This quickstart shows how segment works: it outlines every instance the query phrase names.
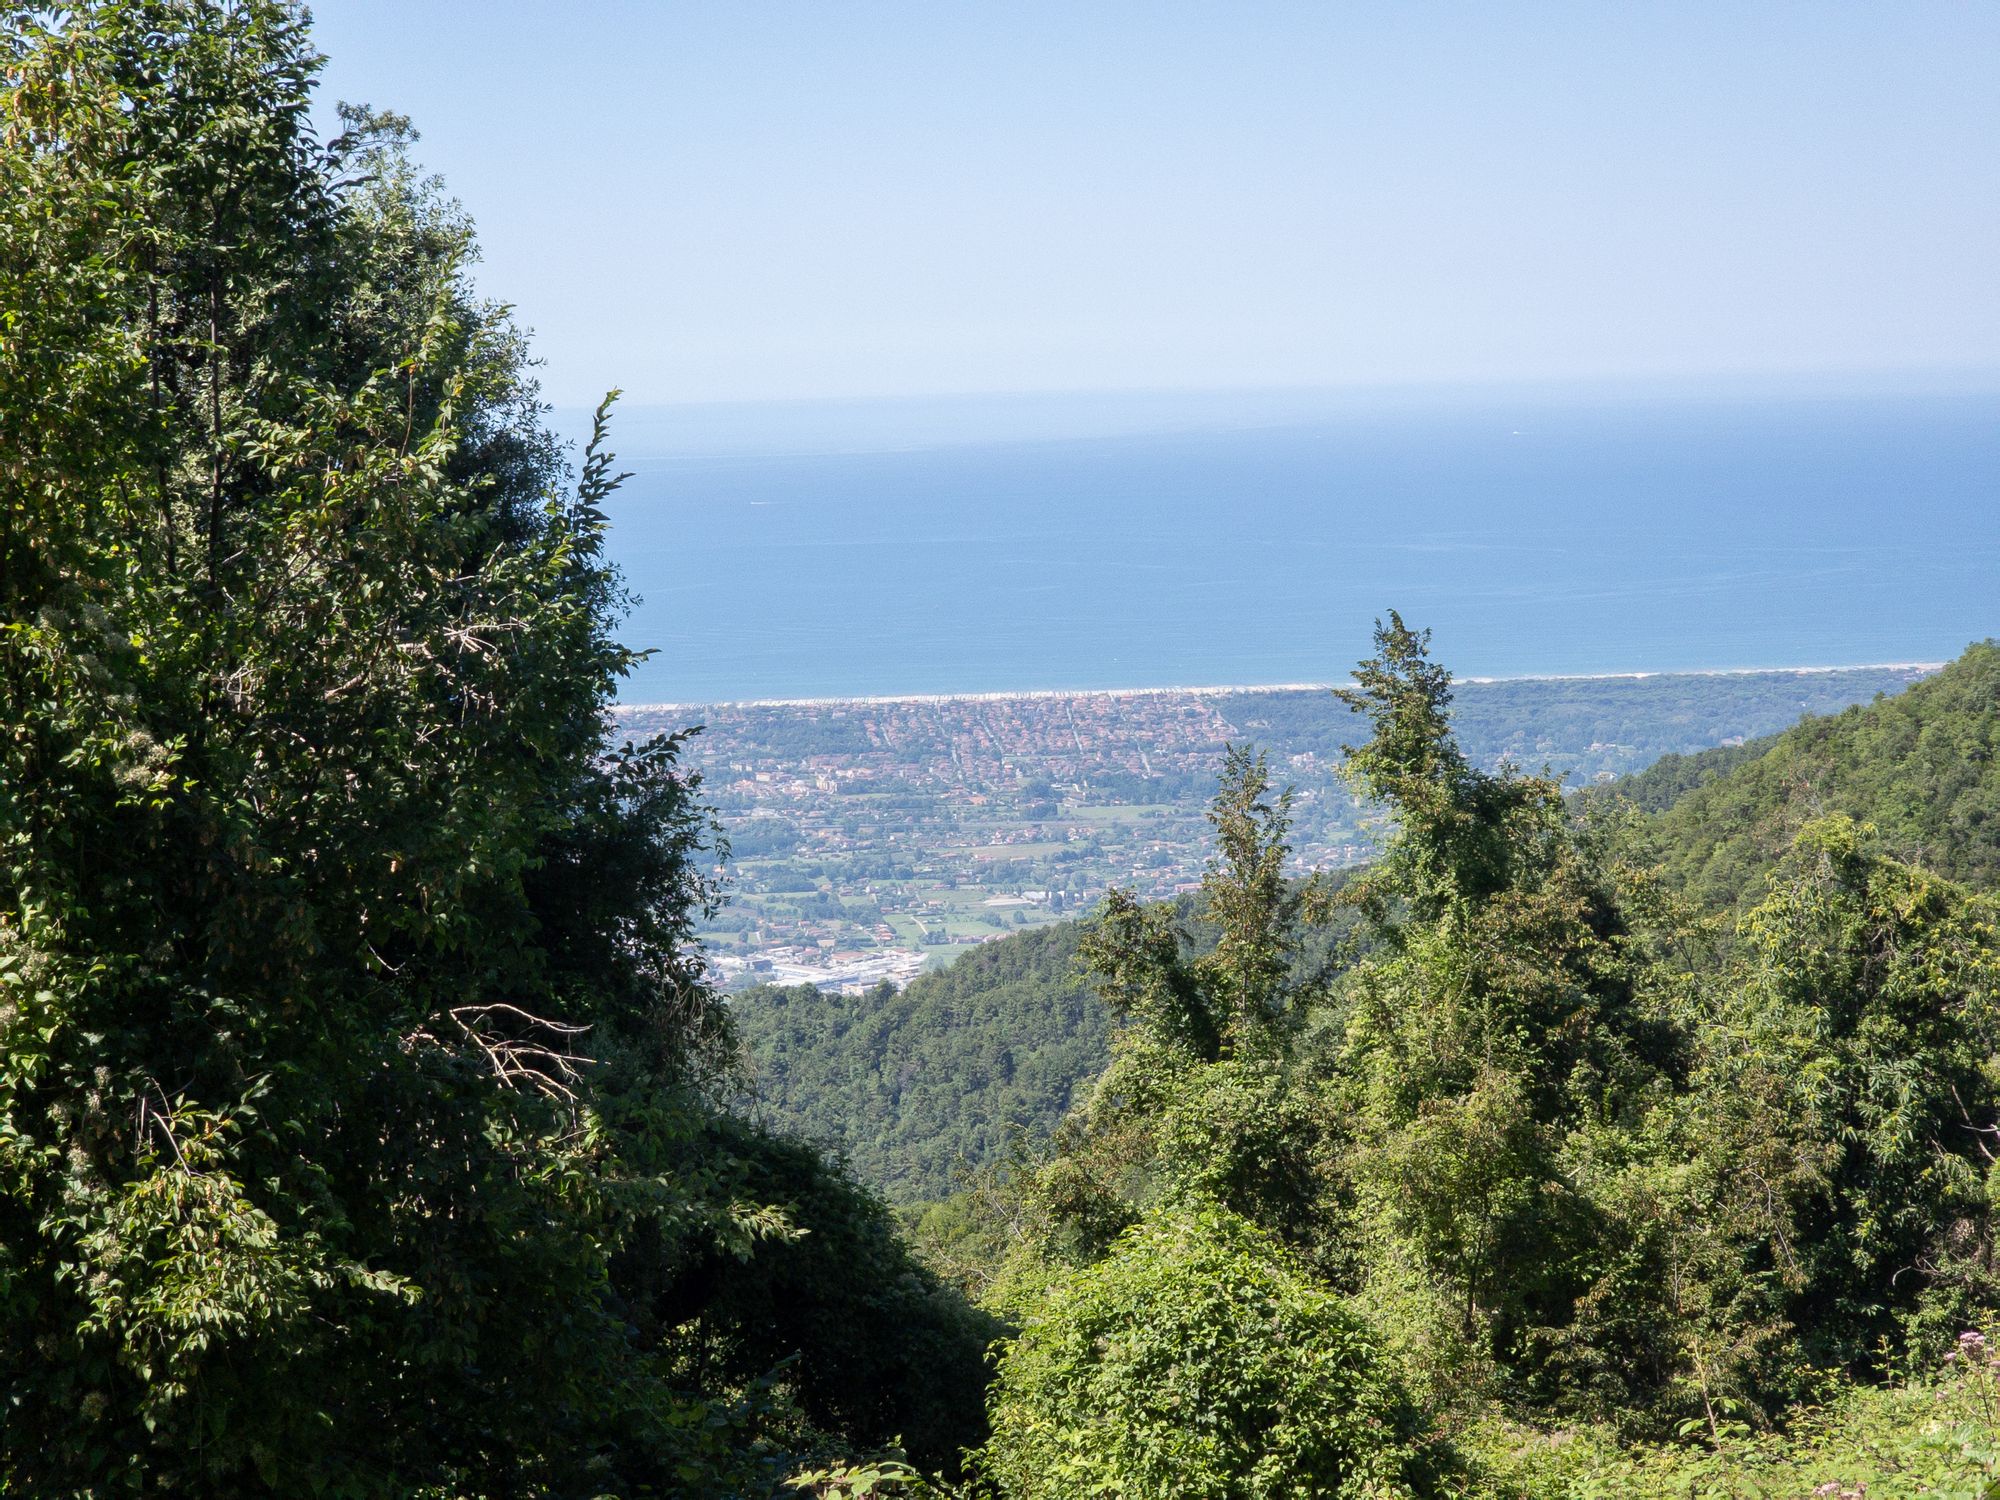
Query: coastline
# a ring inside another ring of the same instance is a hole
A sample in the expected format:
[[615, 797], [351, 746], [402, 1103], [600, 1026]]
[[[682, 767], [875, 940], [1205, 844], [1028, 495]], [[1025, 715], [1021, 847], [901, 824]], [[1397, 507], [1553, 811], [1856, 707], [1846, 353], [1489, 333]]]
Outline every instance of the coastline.
[[[1317, 692], [1352, 686], [1352, 678], [1341, 681], [963, 692], [626, 703], [612, 706], [613, 716], [708, 708], [825, 708], [829, 707], [1071, 700], [1091, 698], [1132, 698], [1152, 696], [1225, 696], [1250, 693]], [[1811, 676], [1858, 671], [1939, 671], [1948, 663], [1940, 660], [1849, 663], [1828, 665], [1720, 668], [1557, 674], [1551, 673], [1456, 677], [1456, 683], [1485, 684], [1530, 682], [1636, 681], [1673, 677]]]

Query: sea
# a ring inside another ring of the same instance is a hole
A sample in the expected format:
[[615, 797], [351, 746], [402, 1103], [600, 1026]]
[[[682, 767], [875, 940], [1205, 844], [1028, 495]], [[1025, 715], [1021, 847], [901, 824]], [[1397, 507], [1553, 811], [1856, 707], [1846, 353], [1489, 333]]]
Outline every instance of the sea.
[[1187, 394], [640, 408], [614, 414], [613, 445], [630, 477], [611, 501], [610, 551], [634, 597], [623, 638], [651, 652], [620, 692], [632, 704], [1338, 681], [1346, 677], [1387, 610], [1433, 632], [1433, 653], [1460, 676], [1579, 675], [1944, 660], [2000, 630], [2000, 379], [1850, 384]]

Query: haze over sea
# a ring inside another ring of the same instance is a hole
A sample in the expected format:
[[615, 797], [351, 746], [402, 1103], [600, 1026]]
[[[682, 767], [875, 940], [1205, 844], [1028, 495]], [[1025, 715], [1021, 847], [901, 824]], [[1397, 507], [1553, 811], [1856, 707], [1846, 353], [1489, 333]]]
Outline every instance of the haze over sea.
[[624, 637], [656, 652], [624, 685], [626, 703], [1322, 681], [1341, 678], [1367, 649], [1371, 621], [1390, 606], [1435, 631], [1435, 651], [1460, 675], [1582, 674], [1938, 660], [2000, 630], [2000, 382], [1905, 382], [1898, 388], [1457, 391], [991, 399], [643, 409], [617, 415], [614, 446], [634, 476], [612, 502], [612, 553], [641, 599]]

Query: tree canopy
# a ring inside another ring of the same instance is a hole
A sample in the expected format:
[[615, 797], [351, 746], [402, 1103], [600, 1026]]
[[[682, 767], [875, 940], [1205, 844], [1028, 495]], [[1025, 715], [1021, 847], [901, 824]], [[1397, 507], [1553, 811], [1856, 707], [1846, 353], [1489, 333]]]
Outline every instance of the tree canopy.
[[[300, 8], [274, 0], [113, 0], [9, 16], [0, 35], [0, 1103], [0, 1482], [9, 1493], [742, 1494], [821, 1441], [884, 1442], [947, 1370], [978, 1372], [984, 1329], [903, 1252], [876, 1200], [720, 1112], [735, 1057], [726, 1011], [704, 986], [689, 926], [714, 901], [712, 832], [676, 736], [624, 746], [607, 738], [605, 706], [633, 656], [614, 639], [623, 594], [603, 555], [604, 500], [618, 481], [600, 422], [578, 471], [544, 426], [522, 335], [467, 279], [476, 244], [463, 214], [411, 165], [404, 121], [349, 109], [334, 140], [315, 136], [308, 107], [318, 65]], [[797, 1257], [819, 1235], [874, 1258], [869, 1298]], [[752, 1325], [730, 1283], [738, 1265], [792, 1278], [784, 1305]], [[840, 1389], [852, 1374], [814, 1339], [867, 1340], [881, 1364], [868, 1402]], [[947, 1420], [911, 1437], [938, 1463], [978, 1432]]]
[[[1995, 1309], [1992, 1143], [2000, 1126], [2000, 910], [1992, 898], [1895, 858], [1877, 829], [1840, 814], [1808, 821], [1764, 870], [1764, 895], [1739, 917], [1690, 904], [1646, 853], [1645, 824], [1567, 801], [1551, 779], [1469, 768], [1450, 730], [1450, 681], [1418, 633], [1391, 615], [1348, 697], [1375, 733], [1349, 755], [1349, 773], [1395, 816], [1384, 857], [1331, 899], [1361, 919], [1336, 963], [1306, 974], [1270, 961], [1328, 918], [1316, 893], [1277, 903], [1262, 876], [1284, 844], [1284, 814], [1253, 754], [1231, 755], [1215, 802], [1219, 852], [1205, 894], [1221, 940], [1192, 960], [1166, 909], [1108, 900], [1079, 948], [1107, 1003], [1130, 1018], [1097, 1089], [1002, 1192], [970, 1197], [1006, 1235], [958, 1226], [957, 1243], [996, 1257], [988, 1298], [1024, 1325], [1001, 1362], [988, 1469], [1004, 1494], [1041, 1494], [1030, 1472], [1064, 1473], [1120, 1494], [1179, 1493], [1135, 1476], [1146, 1462], [1181, 1466], [1194, 1494], [1339, 1493], [1330, 1475], [1272, 1490], [1294, 1401], [1239, 1370], [1227, 1396], [1170, 1396], [1231, 1345], [1230, 1268], [1172, 1292], [1126, 1290], [1131, 1257], [1199, 1243], [1192, 1225], [1236, 1225], [1355, 1327], [1385, 1379], [1434, 1425], [1370, 1427], [1381, 1461], [1401, 1465], [1387, 1493], [1510, 1493], [1516, 1453], [1479, 1435], [1493, 1420], [1600, 1425], [1628, 1441], [1697, 1434], [1718, 1445], [1785, 1415], [1828, 1380], [1872, 1381], [1928, 1366]], [[1206, 1428], [1147, 1450], [1153, 1401], [1177, 1400], [1229, 1427], [1237, 1399], [1257, 1403], [1264, 1445], [1204, 1447]], [[1270, 1314], [1261, 1359], [1310, 1359], [1315, 1335]], [[1128, 1380], [1106, 1380], [1108, 1364], [1159, 1346], [1186, 1352]], [[1082, 1453], [1067, 1470], [1039, 1442]]]
[[1992, 887], [2000, 883], [2000, 644], [1976, 642], [1944, 670], [1899, 693], [1831, 715], [1812, 718], [1756, 747], [1728, 748], [1674, 761], [1634, 778], [1631, 794], [1644, 802], [1667, 776], [1692, 781], [1683, 794], [1662, 801], [1657, 852], [1670, 876], [1702, 904], [1745, 905], [1759, 898], [1765, 873], [1802, 825], [1817, 816], [1840, 812], [1875, 825], [1885, 850], [1948, 877]]

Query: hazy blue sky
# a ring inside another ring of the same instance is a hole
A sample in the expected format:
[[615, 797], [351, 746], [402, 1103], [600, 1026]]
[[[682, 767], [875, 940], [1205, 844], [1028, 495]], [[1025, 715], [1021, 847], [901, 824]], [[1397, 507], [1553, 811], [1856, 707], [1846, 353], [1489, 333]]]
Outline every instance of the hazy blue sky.
[[603, 0], [558, 5], [476, 0], [324, 0], [315, 6], [328, 95], [407, 111], [425, 135], [420, 148], [482, 226], [486, 289], [516, 303], [536, 334], [553, 399], [578, 403], [616, 382], [634, 401], [1976, 368], [2000, 366], [2000, 11], [1991, 3], [1299, 3], [950, 3]]

